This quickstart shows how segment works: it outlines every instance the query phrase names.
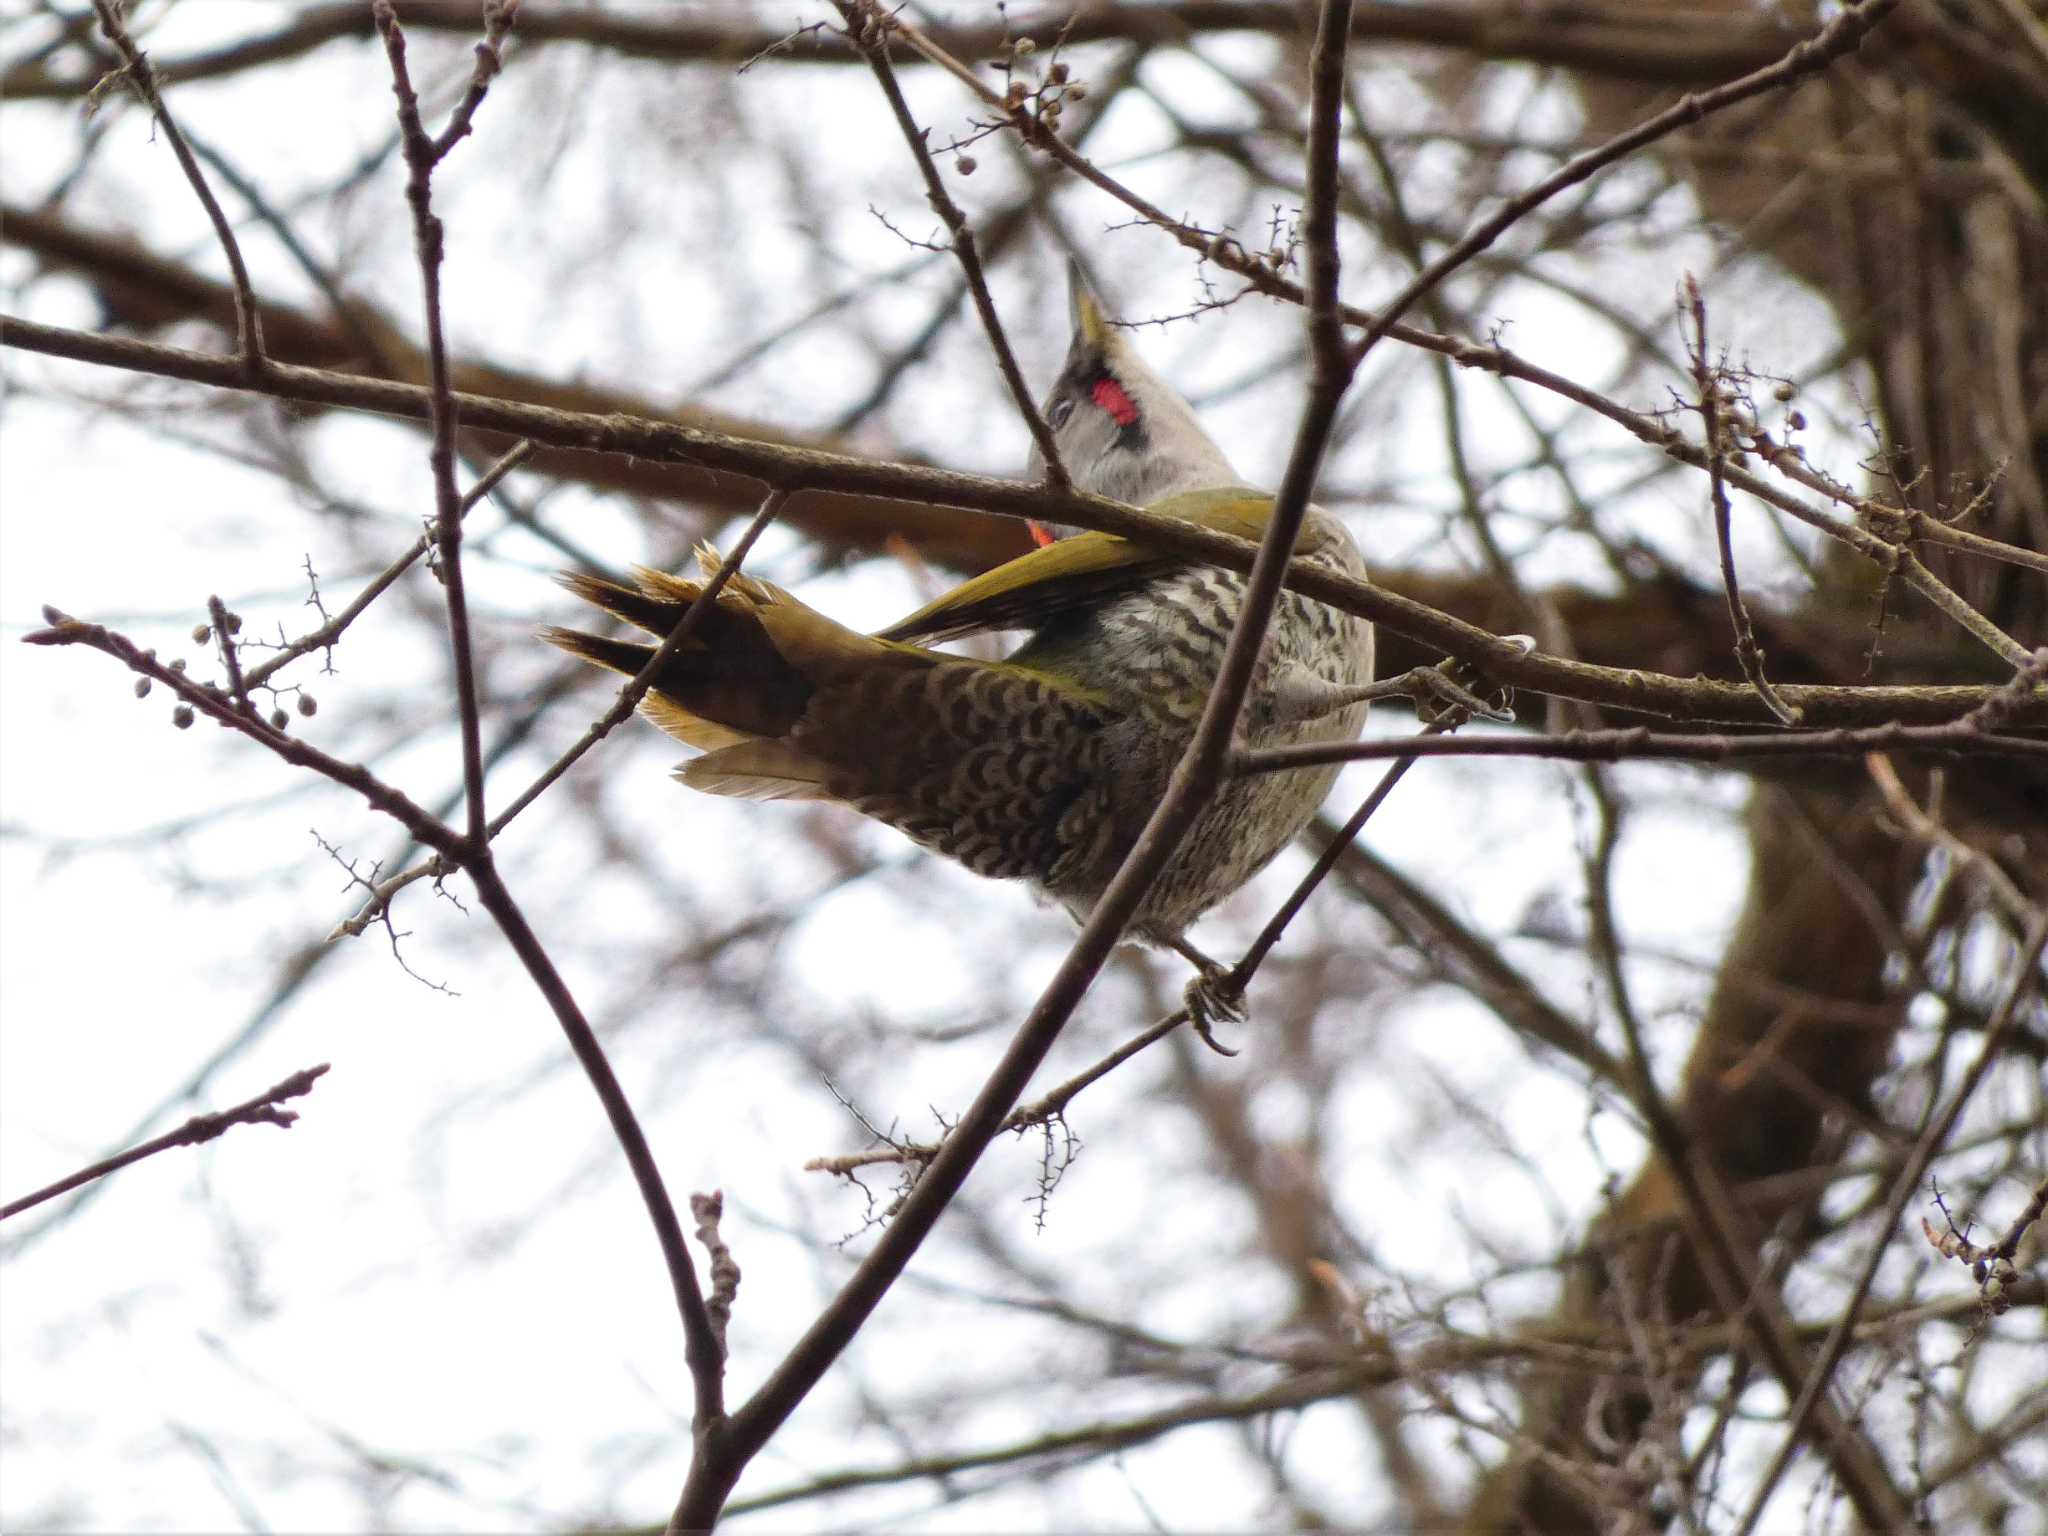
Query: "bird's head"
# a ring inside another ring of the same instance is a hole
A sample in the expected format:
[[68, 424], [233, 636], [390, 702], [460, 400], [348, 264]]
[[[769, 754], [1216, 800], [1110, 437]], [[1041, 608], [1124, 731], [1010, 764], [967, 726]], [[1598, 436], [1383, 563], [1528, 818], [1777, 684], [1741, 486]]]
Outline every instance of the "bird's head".
[[[1064, 465], [1077, 488], [1141, 507], [1181, 492], [1242, 484], [1225, 455], [1203, 430], [1189, 405], [1140, 360], [1124, 333], [1116, 329], [1076, 267], [1070, 267], [1070, 308], [1074, 332], [1064, 366], [1042, 407]], [[1034, 447], [1029, 468], [1034, 479], [1044, 473], [1044, 461]], [[1049, 530], [1056, 538], [1071, 530], [1054, 525]]]

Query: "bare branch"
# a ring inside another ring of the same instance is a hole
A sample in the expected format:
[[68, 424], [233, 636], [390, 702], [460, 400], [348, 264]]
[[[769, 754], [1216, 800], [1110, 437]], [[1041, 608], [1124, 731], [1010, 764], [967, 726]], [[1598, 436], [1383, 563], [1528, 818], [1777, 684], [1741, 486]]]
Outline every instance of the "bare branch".
[[727, 1329], [742, 1273], [719, 1229], [724, 1210], [722, 1192], [714, 1191], [710, 1194], [692, 1194], [690, 1202], [692, 1214], [697, 1223], [695, 1234], [709, 1257], [712, 1288], [705, 1305], [718, 1351], [717, 1357], [691, 1361], [697, 1396], [695, 1420], [701, 1426], [709, 1426], [723, 1416], [723, 1372], [727, 1354]]
[[121, 17], [119, 0], [92, 0], [102, 31], [125, 59], [124, 76], [158, 122], [181, 169], [205, 211], [228, 263], [235, 302], [237, 349], [242, 367], [253, 376], [260, 373], [264, 361], [263, 338], [259, 309], [245, 263], [233, 230], [163, 99], [155, 72], [148, 57], [136, 46]]
[[[249, 687], [263, 687], [273, 675], [304, 655], [332, 646], [362, 614], [436, 543], [430, 530], [367, 584], [347, 607], [246, 674]], [[532, 455], [532, 442], [521, 442], [499, 457], [462, 497], [459, 510], [464, 517], [494, 489], [503, 479]]]
[[[816, 487], [1058, 522], [1121, 534], [1174, 553], [1242, 571], [1250, 568], [1253, 550], [1242, 540], [1078, 492], [1061, 496], [1042, 486], [797, 448], [650, 420], [572, 412], [457, 393], [455, 404], [463, 425], [558, 446], [699, 465], [752, 477], [770, 485]], [[1521, 649], [1442, 612], [1363, 582], [1303, 565], [1287, 572], [1286, 587], [1396, 630], [1431, 648], [1474, 663], [1488, 676], [1519, 689], [1698, 721], [1770, 723], [1773, 718], [1748, 686], [1583, 664]], [[0, 345], [224, 387], [420, 420], [430, 416], [429, 392], [420, 387], [274, 363], [259, 382], [241, 379], [232, 361], [182, 349], [64, 329], [0, 315]], [[1887, 720], [1945, 721], [1988, 701], [1996, 690], [1971, 687], [1854, 688], [1786, 686], [1780, 695], [1816, 723]], [[2010, 719], [2017, 726], [2048, 721], [2048, 690], [2036, 689]], [[1645, 430], [1680, 459], [1699, 452], [1665, 429], [1649, 423]], [[1729, 481], [1777, 503], [1770, 486], [1731, 468]]]
[[1966, 718], [1935, 726], [1886, 725], [1861, 729], [1810, 730], [1751, 736], [1662, 734], [1645, 728], [1567, 732], [1555, 735], [1493, 735], [1427, 740], [1371, 740], [1343, 743], [1315, 743], [1244, 751], [1232, 759], [1232, 770], [1239, 773], [1280, 772], [1338, 762], [1396, 759], [1405, 756], [1532, 757], [1601, 762], [1641, 758], [1720, 763], [1751, 759], [1852, 756], [1888, 750], [1958, 757], [1999, 757], [2048, 760], [2048, 739], [1986, 733]]
[[1688, 272], [1683, 286], [1694, 329], [1689, 346], [1697, 401], [1703, 424], [1703, 437], [1709, 457], [1710, 496], [1720, 565], [1731, 623], [1736, 634], [1735, 653], [1742, 672], [1777, 719], [1786, 726], [1800, 725], [1799, 713], [1779, 696], [1764, 672], [1763, 653], [1756, 641], [1754, 628], [1740, 592], [1731, 539], [1732, 514], [1725, 484], [1726, 436], [1722, 422], [1722, 382], [1710, 358], [1705, 300], [1695, 279]]
[[[431, 173], [446, 149], [426, 134], [408, 72], [404, 38], [389, 0], [374, 0], [372, 14], [385, 46], [396, 98], [402, 148], [409, 171], [406, 194], [414, 225], [416, 257], [421, 275], [429, 368], [430, 463], [436, 503], [435, 538], [440, 562], [437, 573], [445, 589], [456, 687], [465, 792], [467, 836], [474, 858], [487, 858], [484, 777], [476, 678], [462, 558], [462, 504], [454, 479], [456, 411], [443, 326], [440, 277], [446, 248], [443, 226], [431, 207]], [[477, 80], [463, 104], [459, 137], [469, 131], [468, 116], [483, 93], [486, 60], [496, 63], [496, 40], [510, 16], [502, 8], [487, 6], [488, 44], [479, 50]]]
[[100, 1160], [32, 1193], [0, 1206], [0, 1221], [170, 1148], [197, 1145], [220, 1137], [236, 1125], [266, 1123], [287, 1129], [298, 1120], [297, 1113], [280, 1107], [283, 1101], [310, 1093], [317, 1079], [331, 1069], [327, 1063], [291, 1075], [260, 1095], [225, 1111], [195, 1115], [172, 1131], [115, 1156]]
[[1008, 391], [1045, 464], [1047, 484], [1056, 491], [1065, 492], [1072, 486], [1052, 433], [1023, 378], [985, 280], [973, 228], [947, 190], [928, 147], [926, 131], [918, 127], [896, 81], [886, 45], [892, 16], [875, 0], [834, 0], [847, 29], [846, 35], [867, 60], [925, 181], [927, 201], [949, 231], [951, 249], [958, 262]]

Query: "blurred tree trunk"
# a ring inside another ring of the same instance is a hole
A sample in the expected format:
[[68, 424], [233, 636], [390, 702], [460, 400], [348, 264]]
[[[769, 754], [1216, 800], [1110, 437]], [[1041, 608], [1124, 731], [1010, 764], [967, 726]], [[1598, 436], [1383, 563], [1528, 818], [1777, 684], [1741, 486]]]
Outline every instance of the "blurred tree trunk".
[[[1981, 494], [1967, 526], [2018, 545], [2048, 549], [2048, 220], [2048, 59], [1997, 29], [2000, 7], [1974, 7], [1975, 26], [1934, 4], [1908, 0], [1855, 59], [1799, 91], [1711, 121], [1699, 136], [1793, 151], [1823, 165], [1835, 154], [1899, 161], [1904, 174], [1877, 181], [1746, 166], [1739, 155], [1689, 155], [1675, 142], [1669, 162], [1693, 186], [1706, 217], [1793, 272], [1828, 300], [1876, 384], [1875, 418], [1888, 460], [1874, 491], [1949, 518]], [[1867, 774], [1851, 769], [1759, 790], [1748, 815], [1752, 863], [1748, 893], [1674, 1104], [1682, 1125], [1733, 1190], [1834, 1159], [1857, 1124], [1886, 1117], [1872, 1099], [1904, 1022], [1907, 993], [1892, 967], [1902, 941], [1924, 948], [1933, 924], [1906, 920], [1921, 866], [1891, 826]], [[1483, 1480], [1466, 1516], [1470, 1531], [1590, 1532], [1608, 1527], [1596, 1491], [1569, 1466], [1621, 1466], [1653, 1411], [1649, 1393], [1627, 1381], [1545, 1377], [1527, 1384], [1521, 1417], [1526, 1449]], [[1713, 1309], [1713, 1295], [1683, 1230], [1681, 1196], [1670, 1169], [1655, 1157], [1641, 1168], [1591, 1235], [1593, 1258], [1567, 1289], [1558, 1321], [1634, 1316], [1678, 1321]], [[2048, 877], [2048, 791], [1966, 767], [1949, 771], [1946, 801], [1954, 830], [2000, 855], [2010, 874], [2037, 895]], [[2044, 583], [2028, 570], [1922, 549], [1942, 577], [2026, 646], [2044, 641]], [[1580, 91], [1594, 131], [1617, 131], [1670, 101], [1671, 92], [1588, 76]], [[1867, 563], [1831, 558], [1808, 605], [1810, 617], [1879, 610]], [[1751, 1239], [1801, 1243], [1817, 1193], [1793, 1207], [1749, 1202]], [[1756, 977], [1781, 985], [1799, 1004], [1760, 1002]], [[1882, 595], [1894, 623], [1913, 612], [1897, 592]], [[1700, 12], [1746, 11], [1733, 0], [1703, 0]]]

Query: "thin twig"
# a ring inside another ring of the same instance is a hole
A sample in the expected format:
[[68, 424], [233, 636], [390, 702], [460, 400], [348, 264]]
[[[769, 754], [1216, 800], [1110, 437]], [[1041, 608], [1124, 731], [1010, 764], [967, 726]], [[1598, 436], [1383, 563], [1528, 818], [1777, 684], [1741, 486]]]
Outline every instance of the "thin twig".
[[476, 671], [461, 554], [462, 534], [461, 501], [454, 474], [457, 409], [451, 383], [442, 313], [441, 271], [445, 253], [445, 229], [431, 207], [431, 174], [445, 150], [427, 135], [409, 76], [404, 38], [391, 0], [374, 0], [373, 18], [385, 45], [397, 107], [401, 146], [409, 172], [405, 194], [413, 219], [416, 258], [421, 276], [429, 369], [430, 464], [436, 504], [434, 526], [453, 657], [466, 810], [466, 834], [478, 859], [483, 859], [486, 836], [485, 787]]
[[2000, 730], [2025, 718], [2027, 705], [2038, 702], [2048, 690], [2048, 644], [2035, 650], [2016, 670], [2013, 677], [1990, 693], [1983, 703], [1975, 707], [1963, 718], [1969, 724], [1983, 730]]
[[1688, 271], [1683, 286], [1693, 325], [1690, 349], [1693, 374], [1708, 461], [1710, 495], [1720, 565], [1738, 665], [1773, 715], [1785, 726], [1800, 724], [1799, 711], [1785, 703], [1769, 682], [1751, 618], [1741, 596], [1732, 546], [1732, 512], [1725, 482], [1728, 435], [1723, 424], [1721, 379], [1710, 358], [1705, 301], [1696, 279]]
[[833, 0], [847, 27], [846, 35], [868, 61], [924, 179], [928, 203], [950, 232], [950, 248], [957, 259], [1006, 386], [1045, 464], [1047, 483], [1057, 491], [1066, 491], [1071, 483], [1052, 432], [1044, 419], [1019, 368], [986, 283], [973, 228], [947, 190], [931, 154], [925, 131], [919, 128], [901, 92], [888, 56], [889, 14], [872, 0]]
[[1978, 1293], [1985, 1316], [2001, 1316], [2010, 1309], [2024, 1278], [2013, 1261], [2028, 1230], [2048, 1211], [2048, 1178], [2037, 1183], [2028, 1200], [1997, 1241], [1987, 1246], [1970, 1242], [1966, 1230], [1958, 1229], [1936, 1183], [1931, 1194], [1948, 1230], [1938, 1232], [1924, 1216], [1921, 1221], [1922, 1232], [1938, 1253], [1968, 1265], [1978, 1286]]
[[1758, 759], [1861, 755], [1871, 752], [1894, 751], [1964, 757], [2011, 757], [2048, 760], [2048, 738], [1985, 733], [1963, 719], [1936, 726], [1887, 725], [1745, 736], [1656, 732], [1644, 727], [1538, 735], [1502, 734], [1421, 740], [1407, 739], [1312, 743], [1239, 751], [1230, 762], [1234, 774], [1261, 774], [1356, 761], [1385, 760], [1411, 754], [1422, 756], [1532, 757], [1584, 761], [1660, 759], [1714, 763]]
[[[1929, 1230], [1930, 1241], [1943, 1255], [1973, 1266], [2014, 1260], [2027, 1231], [2048, 1212], [2048, 1179], [2036, 1184], [2028, 1199], [1997, 1241], [1989, 1245], [1973, 1244], [1950, 1223], [1950, 1232], [1939, 1236]], [[1932, 1229], [1930, 1224], [1923, 1221], [1923, 1227]]]
[[1939, 578], [1911, 550], [1899, 549], [1896, 558], [1897, 572], [1923, 597], [1989, 650], [2014, 667], [2027, 665], [2031, 652]]
[[227, 261], [227, 279], [236, 299], [236, 353], [247, 373], [260, 373], [265, 358], [262, 349], [262, 318], [240, 244], [205, 176], [165, 102], [149, 56], [138, 48], [123, 22], [119, 0], [92, 0], [92, 8], [100, 20], [100, 30], [122, 55], [121, 73], [164, 130], [164, 140], [199, 200]]
[[337, 923], [324, 937], [324, 943], [332, 944], [342, 939], [359, 937], [383, 919], [391, 903], [400, 892], [423, 879], [440, 880], [462, 866], [437, 852], [420, 863], [370, 885], [368, 896], [354, 915]]
[[[1157, 1021], [1076, 1074], [1034, 1100], [1018, 1104], [1004, 1120], [999, 1130], [1014, 1133], [1048, 1125], [1062, 1116], [1075, 1098], [1126, 1062], [1188, 1022], [1189, 1010], [1183, 1006]], [[896, 1140], [864, 1152], [814, 1157], [803, 1164], [804, 1171], [829, 1173], [845, 1176], [868, 1166], [929, 1163], [939, 1152], [940, 1144]]]
[[1737, 398], [1728, 402], [1740, 434], [1741, 447], [1763, 459], [1787, 479], [1815, 491], [1856, 514], [1860, 522], [1879, 535], [1901, 545], [1909, 541], [1937, 543], [1965, 553], [2048, 572], [2048, 552], [2013, 544], [1961, 529], [1920, 508], [1898, 505], [1858, 491], [1812, 465], [1798, 447], [1780, 440]]
[[623, 1152], [655, 1232], [672, 1287], [685, 1338], [685, 1360], [695, 1386], [698, 1427], [717, 1422], [723, 1358], [678, 1216], [646, 1137], [592, 1027], [501, 878], [487, 849], [467, 866], [480, 901], [498, 925], [551, 1010], [598, 1097], [613, 1134]]
[[471, 133], [474, 117], [492, 82], [503, 66], [502, 45], [518, 16], [520, 0], [483, 0], [484, 37], [474, 45], [474, 63], [470, 81], [440, 134], [432, 142], [432, 156], [436, 163], [450, 152], [460, 140]]
[[242, 367], [252, 375], [260, 372], [265, 361], [259, 308], [244, 260], [231, 227], [163, 98], [152, 63], [131, 38], [121, 17], [118, 0], [92, 0], [102, 31], [123, 57], [125, 78], [155, 117], [179, 165], [211, 222], [228, 264], [235, 305], [237, 350]]
[[[307, 653], [332, 646], [353, 623], [436, 543], [433, 532], [422, 534], [409, 549], [373, 578], [347, 607], [319, 627], [296, 640], [247, 675], [250, 688], [261, 687], [280, 670]], [[464, 517], [511, 472], [531, 456], [535, 444], [523, 440], [492, 463], [463, 496], [459, 510]]]
[[228, 1110], [195, 1115], [173, 1130], [119, 1154], [91, 1164], [62, 1179], [0, 1207], [0, 1221], [167, 1149], [200, 1144], [217, 1138], [236, 1125], [266, 1123], [287, 1129], [298, 1119], [297, 1112], [278, 1107], [285, 1100], [309, 1094], [316, 1080], [331, 1069], [325, 1063], [293, 1074], [265, 1092]]
[[1957, 528], [1918, 508], [1892, 509], [1912, 538], [1925, 542], [1941, 544], [1961, 552], [2048, 573], [2048, 551], [2035, 550]]
[[1883, 753], [1870, 753], [1865, 760], [1865, 768], [1892, 815], [1897, 818], [1904, 832], [1925, 846], [1942, 850], [1951, 860], [1969, 872], [1997, 906], [2018, 923], [2030, 923], [2039, 912], [1994, 857], [1961, 838], [1919, 805]]
[[1171, 1033], [1187, 1020], [1187, 1010], [1183, 1008], [1150, 1026], [1085, 1069], [1062, 1082], [1037, 1099], [1018, 1105], [1002, 1126], [1005, 1131], [1017, 1131], [1048, 1123], [1059, 1117], [1077, 1096], [1123, 1063]]
[[[1411, 751], [1399, 755], [1366, 798], [1324, 846], [1315, 861], [1231, 971], [1225, 988], [1240, 994], [1311, 895], [1341, 861], [1367, 823], [1419, 757]], [[1474, 713], [1490, 709], [1482, 700], [1456, 701], [1424, 724], [1423, 738], [1447, 736], [1469, 722]], [[1418, 681], [1418, 702], [1428, 697], [1428, 689]], [[1465, 692], [1461, 684], [1453, 683], [1453, 687]], [[1413, 738], [1404, 745], [1414, 746]]]
[[355, 792], [374, 809], [397, 820], [414, 840], [435, 849], [445, 857], [461, 860], [464, 845], [459, 835], [396, 788], [383, 782], [361, 765], [346, 763], [240, 709], [222, 690], [198, 683], [116, 631], [46, 608], [43, 614], [49, 627], [21, 636], [23, 643], [47, 646], [82, 646], [110, 655], [132, 671], [172, 690], [180, 700], [221, 725], [247, 736], [293, 766], [309, 769]]
[[233, 632], [240, 624], [228, 612], [222, 599], [216, 594], [208, 597], [209, 626], [226, 673], [228, 694], [245, 713], [253, 714], [255, 708], [250, 696], [250, 686], [242, 671], [238, 645]]
[[701, 1421], [711, 1423], [723, 1415], [723, 1366], [728, 1355], [727, 1330], [742, 1274], [720, 1230], [724, 1209], [721, 1190], [690, 1196], [691, 1213], [696, 1222], [695, 1235], [706, 1250], [712, 1286], [705, 1308], [719, 1353], [718, 1369], [707, 1390], [700, 1380], [698, 1410]]
[[[316, 258], [299, 237], [291, 223], [235, 164], [197, 135], [188, 131], [186, 137], [196, 157], [207, 165], [242, 199], [256, 219], [268, 228], [299, 269], [327, 301], [333, 322], [345, 332], [348, 340], [375, 371], [389, 375], [401, 371], [364, 320], [360, 307], [344, 293], [334, 272]], [[260, 305], [255, 316], [260, 329], [263, 318]]]

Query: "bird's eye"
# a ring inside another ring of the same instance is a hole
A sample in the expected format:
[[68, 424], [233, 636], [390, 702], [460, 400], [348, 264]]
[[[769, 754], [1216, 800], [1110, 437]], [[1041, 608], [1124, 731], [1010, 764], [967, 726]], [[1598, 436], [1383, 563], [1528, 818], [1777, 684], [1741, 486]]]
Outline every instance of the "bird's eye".
[[1070, 417], [1075, 407], [1076, 401], [1071, 395], [1064, 395], [1052, 401], [1047, 412], [1047, 422], [1054, 431], [1062, 428]]

